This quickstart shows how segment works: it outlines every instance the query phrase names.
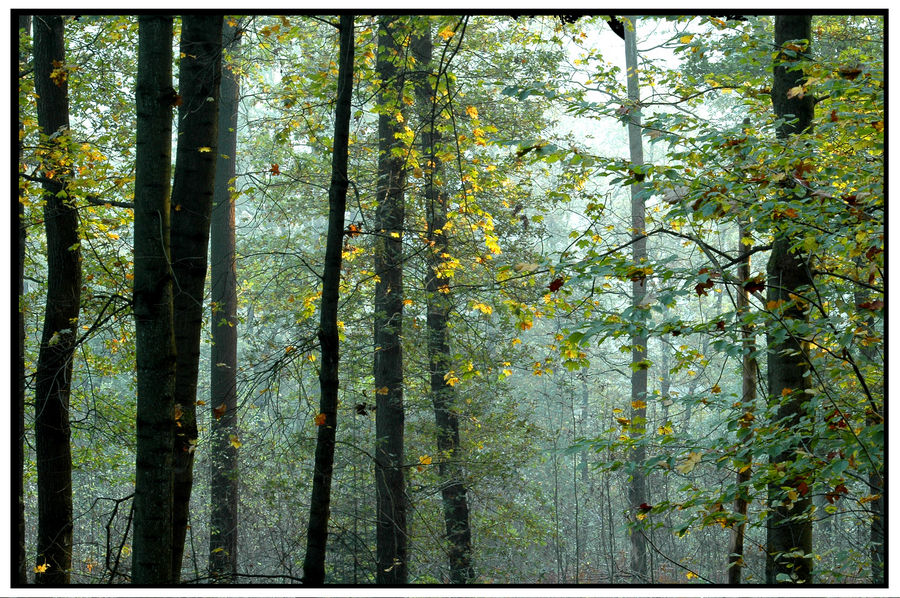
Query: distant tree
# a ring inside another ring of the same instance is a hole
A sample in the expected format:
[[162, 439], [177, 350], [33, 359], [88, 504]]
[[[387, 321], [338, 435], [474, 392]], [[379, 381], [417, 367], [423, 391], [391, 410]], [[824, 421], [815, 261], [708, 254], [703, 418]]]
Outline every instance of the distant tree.
[[196, 400], [209, 242], [210, 220], [217, 153], [217, 130], [221, 73], [222, 15], [189, 15], [183, 16], [180, 46], [178, 131], [177, 152], [171, 202], [171, 255], [175, 284], [173, 288], [174, 320], [177, 359], [176, 374], [174, 469], [173, 574], [176, 581], [180, 574], [190, 509], [190, 498], [193, 481], [194, 450], [197, 442]]
[[177, 96], [172, 86], [172, 17], [145, 14], [139, 18], [138, 68], [136, 85], [137, 123], [134, 224], [134, 302], [137, 380], [137, 441], [132, 564], [132, 581], [138, 584], [160, 584], [175, 581], [172, 569], [173, 541], [173, 451], [175, 420], [175, 374], [176, 362], [169, 234], [172, 115]]
[[41, 15], [34, 18], [34, 69], [38, 119], [45, 151], [43, 183], [44, 215], [47, 252], [47, 285], [46, 306], [36, 375], [35, 402], [35, 428], [38, 494], [38, 522], [36, 583], [65, 584], [69, 582], [72, 556], [72, 466], [69, 414], [72, 370], [80, 306], [82, 278], [78, 211], [67, 191], [67, 179], [72, 176], [69, 166], [69, 114], [63, 17], [56, 15]]
[[320, 405], [316, 420], [318, 427], [307, 538], [307, 548], [303, 567], [305, 584], [323, 584], [325, 579], [325, 560], [330, 509], [339, 385], [339, 334], [337, 320], [348, 177], [347, 171], [353, 75], [354, 37], [354, 16], [342, 12], [339, 23], [339, 68], [336, 101], [331, 181], [329, 189], [329, 214], [320, 313], [319, 337], [322, 355], [319, 378], [320, 382]]
[[[232, 192], [237, 156], [237, 136], [240, 78], [236, 63], [222, 71], [218, 123], [218, 145], [210, 237], [211, 283], [210, 325], [212, 341], [210, 349], [210, 403], [211, 407], [210, 478], [210, 546], [209, 567], [210, 575], [227, 582], [237, 571], [238, 507], [238, 448], [231, 438], [237, 435], [237, 348], [238, 344], [237, 289], [235, 254], [235, 207]], [[242, 32], [240, 23], [223, 27], [223, 47], [238, 57]]]
[[475, 576], [472, 561], [471, 533], [467, 492], [463, 477], [458, 416], [454, 388], [445, 381], [451, 367], [448, 325], [452, 303], [448, 287], [442, 288], [440, 274], [448, 252], [449, 239], [445, 229], [447, 220], [448, 198], [438, 182], [442, 179], [442, 166], [436, 150], [442, 139], [437, 124], [441, 113], [437, 101], [437, 75], [434, 70], [432, 33], [429, 27], [414, 38], [412, 50], [416, 62], [421, 70], [415, 81], [417, 107], [421, 123], [421, 161], [425, 164], [422, 196], [425, 203], [426, 235], [429, 247], [426, 253], [427, 268], [424, 282], [426, 293], [428, 342], [429, 386], [437, 431], [438, 472], [441, 480], [441, 493], [446, 537], [449, 542], [448, 557], [451, 583], [462, 584], [471, 582]]

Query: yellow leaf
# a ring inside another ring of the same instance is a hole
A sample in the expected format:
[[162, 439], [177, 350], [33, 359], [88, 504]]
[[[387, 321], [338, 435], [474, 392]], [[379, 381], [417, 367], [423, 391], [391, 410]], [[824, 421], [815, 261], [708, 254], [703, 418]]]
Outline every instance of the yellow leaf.
[[658, 427], [657, 432], [660, 435], [667, 435], [672, 433], [673, 429], [671, 425], [670, 424], [666, 424], [666, 425]]
[[799, 496], [797, 491], [793, 490], [792, 490], [787, 493], [788, 498], [792, 501], [795, 501], [798, 497]]
[[631, 401], [631, 407], [634, 409], [642, 409], [646, 408], [646, 402], [642, 400], [635, 400]]
[[472, 106], [467, 106], [466, 109], [466, 114], [471, 118], [478, 118], [478, 112], [476, 107]]
[[386, 385], [376, 390], [376, 393], [380, 395], [386, 395], [389, 393], [389, 389]]
[[236, 435], [233, 434], [229, 436], [229, 443], [236, 449], [241, 448], [242, 444]]
[[41, 565], [35, 566], [34, 568], [34, 572], [37, 573], [45, 573], [48, 569], [50, 567], [50, 563], [45, 562]]
[[617, 417], [616, 420], [620, 425], [625, 426], [629, 425], [631, 422], [631, 420], [627, 418], [621, 417]]
[[404, 119], [401, 113], [399, 112], [398, 112], [395, 117], [398, 123], [403, 123], [404, 121]]
[[203, 146], [198, 148], [198, 151], [202, 153], [207, 153], [211, 152], [211, 147], [205, 146]]
[[686, 578], [688, 579], [692, 579], [698, 577], [697, 574], [694, 573], [690, 571], [689, 570], [686, 574]]
[[452, 37], [456, 33], [448, 27], [446, 27], [438, 33], [439, 36], [445, 41], [446, 41]]
[[715, 394], [721, 393], [721, 387], [717, 384], [716, 384], [712, 387], [711, 391], [714, 395]]
[[801, 100], [804, 96], [805, 92], [802, 85], [798, 86], [792, 88], [788, 90], [787, 94], [787, 98], [790, 99], [796, 97]]
[[687, 474], [691, 472], [695, 467], [697, 463], [701, 460], [702, 456], [700, 453], [692, 452], [691, 451], [685, 461], [675, 467], [676, 471], [677, 471], [683, 474]]
[[686, 44], [691, 42], [694, 36], [693, 34], [688, 34], [680, 37], [679, 40], [682, 44]]
[[323, 413], [318, 413], [314, 418], [314, 422], [316, 426], [320, 426], [324, 424], [326, 420], [326, 415]]
[[419, 463], [423, 465], [428, 465], [432, 463], [432, 457], [426, 454], [427, 455], [419, 456]]
[[120, 238], [119, 235], [114, 233], [108, 232], [107, 235], [107, 237], [114, 240], [118, 240]]

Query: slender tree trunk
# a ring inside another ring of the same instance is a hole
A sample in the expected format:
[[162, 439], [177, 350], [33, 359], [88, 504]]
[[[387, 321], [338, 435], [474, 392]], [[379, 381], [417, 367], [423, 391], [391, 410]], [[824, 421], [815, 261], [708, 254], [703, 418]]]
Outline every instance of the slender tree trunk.
[[439, 274], [448, 251], [449, 240], [444, 229], [447, 221], [447, 197], [441, 190], [442, 168], [435, 152], [441, 137], [436, 125], [439, 112], [436, 101], [437, 80], [432, 77], [432, 40], [430, 29], [414, 39], [412, 51], [419, 69], [427, 71], [416, 81], [416, 97], [421, 118], [421, 159], [424, 164], [424, 186], [423, 193], [426, 215], [426, 238], [431, 248], [426, 253], [427, 266], [425, 284], [427, 307], [427, 319], [430, 390], [437, 432], [438, 471], [441, 482], [442, 503], [446, 534], [449, 544], [448, 556], [451, 583], [460, 584], [470, 583], [476, 578], [472, 561], [471, 535], [467, 494], [464, 479], [455, 393], [453, 387], [447, 384], [445, 377], [450, 368], [449, 317], [452, 301], [450, 290]]
[[[237, 436], [237, 285], [235, 255], [235, 208], [232, 195], [236, 166], [238, 111], [240, 92], [240, 78], [235, 69], [226, 68], [222, 75], [218, 124], [218, 146], [210, 237], [211, 273], [211, 301], [210, 320], [212, 343], [210, 350], [211, 441], [210, 454], [210, 546], [209, 567], [210, 575], [224, 581], [230, 581], [237, 570], [238, 506], [238, 450], [231, 442], [231, 436]], [[236, 57], [239, 53], [241, 34], [240, 25], [224, 27], [222, 45]]]
[[134, 307], [136, 339], [137, 391], [137, 441], [132, 578], [137, 584], [159, 584], [173, 582], [172, 560], [173, 546], [173, 451], [175, 415], [174, 405], [176, 360], [173, 321], [172, 276], [169, 241], [172, 108], [176, 101], [172, 81], [172, 17], [140, 16], [139, 22], [138, 70], [136, 91], [137, 121], [134, 237]]
[[[753, 354], [756, 350], [755, 335], [752, 325], [745, 322], [741, 325], [742, 348], [742, 409], [741, 430], [749, 429], [755, 403], [758, 372], [757, 363]], [[742, 571], [744, 564], [744, 541], [746, 522], [742, 522], [732, 527], [729, 548], [727, 574], [728, 583], [732, 585], [740, 584]], [[744, 286], [750, 277], [750, 255], [746, 254], [738, 264], [738, 279], [740, 286], [737, 292], [737, 310], [739, 317], [746, 317], [750, 307], [749, 293]], [[736, 475], [737, 494], [734, 503], [733, 508], [736, 515], [746, 517], [748, 512], [748, 497], [745, 488], [751, 477], [752, 472], [749, 466], [750, 457], [747, 455], [747, 469], [739, 469]], [[738, 252], [742, 252], [746, 249], [741, 240], [747, 235], [743, 221], [739, 224], [738, 243]], [[748, 444], [749, 438], [741, 433], [739, 437], [742, 444]]]
[[376, 236], [374, 262], [376, 276], [374, 307], [374, 364], [373, 368], [376, 396], [375, 478], [377, 503], [376, 526], [376, 581], [380, 584], [405, 584], [407, 580], [407, 545], [403, 434], [404, 430], [402, 332], [403, 287], [402, 272], [402, 235], [404, 215], [404, 157], [395, 155], [392, 151], [398, 147], [396, 136], [401, 130], [397, 116], [401, 114], [405, 67], [397, 68], [396, 61], [403, 60], [393, 36], [398, 35], [396, 17], [385, 16], [380, 18], [376, 70], [383, 85], [378, 102], [387, 111], [380, 113], [378, 127], [379, 139], [377, 205], [374, 226]]
[[69, 408], [73, 355], [75, 347], [82, 275], [77, 209], [66, 191], [66, 180], [71, 174], [68, 170], [69, 120], [66, 78], [53, 77], [54, 70], [65, 63], [65, 48], [62, 16], [42, 15], [34, 19], [34, 65], [38, 120], [43, 135], [50, 137], [45, 143], [61, 153], [59, 163], [45, 163], [44, 210], [47, 251], [47, 297], [42, 336], [36, 373], [35, 425], [38, 494], [37, 566], [47, 565], [45, 571], [35, 575], [35, 583], [66, 584], [70, 578], [72, 543], [72, 501]]
[[[647, 503], [646, 477], [642, 469], [645, 458], [645, 449], [643, 443], [646, 415], [648, 357], [647, 350], [648, 339], [643, 327], [643, 318], [631, 338], [632, 352], [631, 403], [631, 435], [636, 441], [631, 456], [634, 468], [628, 492], [629, 506], [633, 514], [640, 513], [640, 505]], [[630, 122], [628, 127], [630, 158], [633, 170], [643, 166], [643, 158], [637, 48], [636, 43], [636, 21], [634, 17], [627, 17], [625, 25], [625, 36], [627, 79], [627, 89], [630, 107]], [[645, 210], [642, 183], [636, 182], [631, 187], [632, 207], [632, 238], [636, 239], [632, 246], [634, 268], [638, 270], [644, 267], [647, 257], [647, 247], [645, 237]], [[631, 572], [635, 582], [643, 583], [648, 581], [647, 542], [642, 531], [638, 525], [631, 533]], [[637, 315], [646, 293], [644, 275], [639, 271], [632, 276], [632, 304]]]
[[[25, 365], [25, 339], [26, 335], [24, 301], [25, 288], [24, 281], [25, 247], [27, 239], [27, 229], [25, 223], [24, 205], [20, 198], [17, 205], [19, 241], [17, 272], [18, 294], [18, 354], [17, 370], [18, 380], [16, 414], [16, 441], [14, 445], [13, 473], [16, 497], [17, 537], [17, 563], [14, 583], [22, 585], [27, 584], [27, 569], [25, 543], [26, 527], [25, 522], [24, 476], [25, 454], [25, 404], [26, 388]], [[18, 15], [18, 36], [31, 36], [31, 17], [27, 15]], [[28, 59], [20, 45], [19, 50], [20, 71]], [[21, 137], [18, 148], [19, 153], [20, 169], [23, 156]], [[24, 130], [20, 112], [19, 129]]]
[[[792, 579], [798, 583], [810, 583], [812, 579], [812, 559], [805, 556], [812, 551], [812, 521], [808, 512], [811, 506], [811, 494], [801, 494], [797, 500], [787, 501], [782, 486], [799, 486], [801, 479], [783, 479], [769, 486], [769, 517], [767, 525], [766, 583], [777, 583]], [[806, 346], [789, 329], [787, 338], [779, 342], [770, 336], [768, 340], [768, 380], [770, 399], [777, 408], [776, 418], [789, 428], [802, 425], [807, 412], [808, 365]], [[808, 131], [812, 127], [813, 99], [811, 95], [788, 97], [788, 90], [801, 84], [803, 77], [802, 71], [793, 69], [798, 61], [805, 60], [809, 51], [808, 47], [793, 60], [781, 52], [776, 60], [772, 96], [773, 106], [777, 117], [787, 119], [777, 134], [784, 140], [791, 135]], [[811, 283], [811, 277], [803, 256], [791, 250], [795, 240], [786, 232], [776, 229], [767, 270], [768, 279], [767, 302], [780, 301], [790, 305], [794, 296]], [[811, 40], [811, 15], [787, 14], [775, 16], [775, 44], [779, 49], [790, 40]], [[787, 327], [806, 319], [802, 307], [795, 304], [783, 310], [782, 317]], [[772, 464], [791, 463], [796, 459], [795, 446], [771, 457]], [[802, 556], [782, 556], [799, 552]]]
[[325, 417], [318, 429], [307, 539], [307, 548], [303, 567], [305, 584], [323, 584], [325, 579], [325, 564], [335, 443], [336, 420], [339, 385], [339, 337], [337, 320], [342, 254], [342, 243], [348, 184], [347, 170], [353, 74], [354, 34], [352, 14], [342, 13], [340, 17], [340, 39], [338, 87], [337, 91], [331, 184], [329, 190], [329, 218], [322, 291], [319, 338], [322, 350], [320, 374], [320, 414]]
[[180, 48], [178, 133], [177, 152], [171, 204], [171, 245], [175, 284], [173, 291], [175, 336], [177, 354], [175, 412], [173, 546], [173, 575], [176, 582], [180, 575], [190, 508], [190, 498], [193, 481], [194, 450], [197, 442], [196, 401], [210, 222], [217, 150], [217, 131], [221, 61], [222, 14], [183, 16]]

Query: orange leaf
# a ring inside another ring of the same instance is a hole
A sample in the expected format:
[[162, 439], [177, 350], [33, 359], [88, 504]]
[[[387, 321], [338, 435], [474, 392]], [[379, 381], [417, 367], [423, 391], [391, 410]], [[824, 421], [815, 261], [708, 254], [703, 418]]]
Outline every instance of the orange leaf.
[[323, 413], [319, 413], [314, 417], [314, 422], [316, 426], [320, 426], [324, 424], [326, 420], [326, 415]]
[[270, 170], [271, 174], [276, 175], [282, 174], [280, 172], [279, 166], [277, 163], [273, 163], [270, 168]]

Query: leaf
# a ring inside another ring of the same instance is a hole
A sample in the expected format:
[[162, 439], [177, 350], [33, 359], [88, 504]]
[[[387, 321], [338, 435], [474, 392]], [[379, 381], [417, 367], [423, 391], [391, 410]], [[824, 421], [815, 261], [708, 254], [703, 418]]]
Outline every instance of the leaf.
[[326, 415], [323, 413], [318, 413], [314, 418], [314, 422], [316, 426], [320, 426], [325, 424], [326, 420]]
[[279, 175], [281, 174], [279, 166], [277, 163], [273, 163], [270, 168], [269, 171], [272, 175]]
[[676, 471], [677, 471], [683, 474], [687, 474], [691, 472], [695, 467], [697, 463], [699, 463], [702, 458], [702, 454], [694, 452], [690, 452], [687, 458], [680, 464], [675, 467]]
[[694, 37], [694, 34], [687, 34], [685, 35], [684, 35], [679, 38], [679, 42], [683, 44], [687, 44], [691, 42]]
[[691, 571], [688, 571], [686, 574], [686, 578], [689, 579], [697, 578], [698, 576], [697, 574]]
[[646, 408], [646, 402], [642, 400], [632, 400], [631, 403], [632, 408], [637, 410], [638, 409], [642, 409]]
[[557, 278], [549, 283], [548, 287], [550, 291], [555, 292], [559, 290], [563, 286], [564, 282], [563, 278]]
[[219, 420], [223, 416], [227, 409], [226, 405], [224, 402], [217, 407], [213, 408], [212, 413], [216, 420]]
[[230, 445], [234, 447], [236, 449], [241, 448], [242, 444], [239, 440], [237, 435], [233, 434], [229, 435], [229, 441]]
[[44, 573], [49, 569], [51, 565], [45, 561], [42, 565], [35, 566], [33, 570], [34, 570], [35, 573]]
[[183, 408], [181, 404], [177, 402], [174, 406], [174, 419], [177, 421], [181, 419], [183, 415]]
[[797, 97], [798, 99], [802, 99], [805, 95], [805, 91], [802, 85], [796, 86], [788, 90], [787, 94], [787, 98], [790, 99]]
[[476, 107], [472, 106], [467, 106], [465, 111], [468, 116], [473, 119], [478, 118], [478, 111]]
[[711, 393], [716, 394], [721, 393], [722, 389], [721, 388], [718, 384], [715, 384], [711, 389]]
[[455, 32], [448, 27], [443, 28], [438, 34], [445, 42], [455, 35]]
[[386, 385], [376, 390], [376, 394], [382, 395], [386, 395], [389, 393], [389, 389]]
[[203, 146], [198, 148], [198, 152], [203, 153], [207, 153], [211, 152], [211, 147], [205, 146]]

